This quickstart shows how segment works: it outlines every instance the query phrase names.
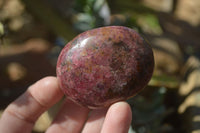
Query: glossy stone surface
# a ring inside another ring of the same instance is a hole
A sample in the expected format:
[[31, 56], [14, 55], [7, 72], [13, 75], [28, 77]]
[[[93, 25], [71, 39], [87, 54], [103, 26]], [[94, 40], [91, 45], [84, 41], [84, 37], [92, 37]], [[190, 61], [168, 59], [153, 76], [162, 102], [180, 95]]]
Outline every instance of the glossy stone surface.
[[121, 100], [125, 100], [130, 97], [134, 96], [135, 94], [146, 86], [152, 75], [153, 70], [154, 66], [154, 62], [153, 53], [151, 48], [140, 35], [133, 30], [129, 28], [120, 26], [108, 26], [87, 31], [77, 36], [64, 47], [59, 56], [57, 64], [57, 75], [59, 82], [61, 88], [67, 97], [81, 105], [86, 106], [90, 108], [98, 108], [108, 106], [113, 103]]

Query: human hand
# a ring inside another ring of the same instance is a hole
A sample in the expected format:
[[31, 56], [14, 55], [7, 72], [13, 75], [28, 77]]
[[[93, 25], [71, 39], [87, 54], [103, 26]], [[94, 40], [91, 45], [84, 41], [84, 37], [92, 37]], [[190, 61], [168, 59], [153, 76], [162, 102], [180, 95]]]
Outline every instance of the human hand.
[[[46, 133], [90, 133], [127, 133], [131, 122], [132, 116], [131, 110], [129, 105], [125, 102], [119, 102], [112, 105], [108, 108], [101, 109], [97, 110], [91, 110], [87, 108], [78, 105], [67, 99], [66, 100], [57, 115], [50, 126], [47, 130]], [[29, 133], [31, 132], [35, 122], [41, 114], [60, 100], [64, 96], [58, 85], [57, 78], [55, 77], [47, 77], [40, 80], [28, 88], [26, 92], [13, 102], [7, 107], [1, 117], [0, 122], [0, 133]]]

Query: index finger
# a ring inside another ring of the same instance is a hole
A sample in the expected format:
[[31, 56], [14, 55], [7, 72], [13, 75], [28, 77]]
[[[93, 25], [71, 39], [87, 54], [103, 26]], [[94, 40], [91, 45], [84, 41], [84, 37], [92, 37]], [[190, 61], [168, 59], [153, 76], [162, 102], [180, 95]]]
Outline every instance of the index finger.
[[16, 132], [14, 133], [23, 132], [30, 132], [35, 122], [42, 113], [61, 99], [63, 95], [58, 85], [57, 78], [55, 77], [47, 77], [40, 80], [28, 88], [28, 90], [22, 95], [8, 106], [5, 110], [0, 120], [0, 132], [5, 132], [3, 133], [12, 132]]

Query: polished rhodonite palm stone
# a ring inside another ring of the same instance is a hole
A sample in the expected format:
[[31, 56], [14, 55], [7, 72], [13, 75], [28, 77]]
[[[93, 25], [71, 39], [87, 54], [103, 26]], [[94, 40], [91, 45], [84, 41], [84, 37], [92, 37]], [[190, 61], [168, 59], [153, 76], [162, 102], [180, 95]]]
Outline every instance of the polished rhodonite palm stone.
[[151, 78], [154, 66], [154, 61], [152, 49], [150, 45], [136, 32], [130, 28], [119, 26], [108, 26], [87, 31], [77, 36], [64, 47], [59, 56], [57, 64], [57, 75], [61, 89], [66, 95], [69, 98], [77, 103], [90, 108], [96, 108], [108, 106], [113, 103], [121, 100], [125, 100], [128, 98], [133, 96], [139, 91], [146, 86], [150, 79]]

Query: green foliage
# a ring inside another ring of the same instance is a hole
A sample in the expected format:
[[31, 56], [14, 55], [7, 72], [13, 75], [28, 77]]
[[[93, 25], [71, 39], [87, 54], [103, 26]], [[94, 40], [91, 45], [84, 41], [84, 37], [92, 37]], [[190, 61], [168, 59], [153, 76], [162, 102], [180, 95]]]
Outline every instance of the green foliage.
[[143, 31], [144, 32], [152, 34], [162, 34], [162, 30], [159, 23], [158, 17], [154, 14], [150, 14], [146, 13], [148, 14], [143, 14], [139, 16], [138, 15], [138, 20], [137, 22], [139, 26], [140, 26]]
[[102, 17], [101, 17], [99, 13], [103, 5], [106, 1], [104, 0], [76, 0], [75, 5], [75, 12], [76, 12], [74, 16], [73, 23], [76, 29], [81, 32], [84, 31], [91, 29], [96, 27], [103, 26], [104, 21]]
[[166, 116], [168, 110], [167, 109], [164, 104], [164, 101], [166, 92], [166, 88], [162, 87], [158, 88], [146, 88], [151, 90], [147, 91], [149, 92], [145, 92], [148, 94], [138, 95], [136, 96], [128, 100], [128, 101], [132, 108], [133, 116], [133, 124], [134, 130], [138, 133], [155, 133], [159, 132], [159, 131], [162, 126], [162, 122], [163, 120]]
[[160, 75], [156, 75], [154, 74], [151, 79], [149, 83], [149, 85], [154, 86], [164, 86], [170, 88], [177, 88], [179, 86], [179, 82], [180, 82], [178, 78], [176, 77], [164, 74]]

